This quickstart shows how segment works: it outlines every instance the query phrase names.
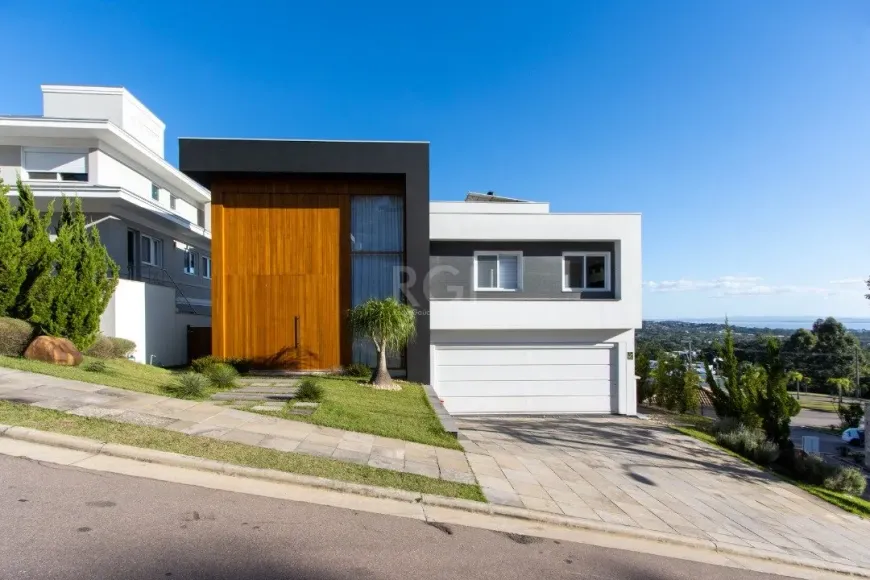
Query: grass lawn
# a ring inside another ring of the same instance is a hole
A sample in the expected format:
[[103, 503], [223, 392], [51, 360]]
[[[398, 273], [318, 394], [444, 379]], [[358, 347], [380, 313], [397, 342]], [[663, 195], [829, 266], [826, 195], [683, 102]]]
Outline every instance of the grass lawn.
[[[810, 399], [804, 396], [803, 395], [799, 401], [801, 408], [805, 409], [825, 412], [829, 412], [836, 415], [837, 411], [837, 405], [829, 400], [819, 399]], [[836, 416], [831, 420], [838, 420]]]
[[696, 438], [717, 448], [749, 465], [754, 466], [766, 472], [771, 473], [821, 499], [839, 507], [844, 510], [865, 518], [870, 518], [870, 501], [859, 497], [840, 492], [831, 491], [819, 486], [800, 482], [792, 479], [776, 471], [757, 464], [733, 451], [718, 445], [714, 436], [705, 431], [690, 427], [672, 426], [673, 429], [688, 436]]
[[[172, 396], [170, 392], [165, 391], [162, 387], [172, 382], [175, 372], [160, 367], [133, 362], [125, 359], [98, 359], [85, 356], [83, 363], [77, 367], [64, 366], [15, 357], [0, 356], [0, 367], [4, 367], [90, 383], [157, 395]], [[108, 367], [102, 372], [86, 371], [87, 364], [95, 361], [102, 361]], [[217, 390], [207, 389], [202, 398], [206, 398]]]
[[[799, 400], [802, 408], [826, 412], [837, 413], [838, 409], [838, 403], [835, 396], [817, 393], [801, 393]], [[868, 402], [864, 399], [843, 396], [843, 404], [848, 405], [851, 403], [858, 403], [863, 404]], [[795, 391], [788, 391], [791, 396], [797, 398]], [[835, 417], [832, 421], [838, 421]]]
[[265, 411], [261, 413], [291, 420], [307, 422], [323, 426], [364, 433], [453, 449], [463, 450], [456, 437], [445, 432], [430, 405], [421, 385], [402, 382], [402, 391], [376, 390], [366, 385], [363, 379], [340, 377], [323, 377], [318, 382], [323, 387], [324, 395], [320, 405], [312, 415], [307, 416], [290, 414], [287, 408], [278, 412]]
[[0, 423], [91, 438], [102, 441], [178, 453], [251, 467], [277, 470], [344, 481], [485, 502], [480, 486], [450, 482], [413, 474], [402, 473], [313, 456], [285, 452], [179, 433], [157, 428], [115, 422], [103, 419], [81, 417], [51, 410], [0, 401]]

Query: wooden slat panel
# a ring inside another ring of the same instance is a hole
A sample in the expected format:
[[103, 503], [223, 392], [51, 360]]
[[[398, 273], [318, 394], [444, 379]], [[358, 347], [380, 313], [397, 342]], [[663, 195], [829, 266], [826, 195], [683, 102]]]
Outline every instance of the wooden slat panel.
[[[346, 313], [351, 304], [350, 261], [350, 195], [404, 195], [404, 179], [387, 177], [288, 177], [275, 178], [223, 179], [212, 184], [213, 304], [213, 351], [215, 356], [246, 358], [258, 366], [306, 369], [324, 369], [350, 363], [352, 355], [352, 339], [346, 328]], [[296, 316], [299, 320], [299, 348], [294, 335]]]
[[[257, 366], [309, 369], [330, 368], [341, 364], [342, 316], [340, 300], [341, 260], [339, 250], [342, 207], [347, 207], [347, 196], [316, 194], [263, 193], [272, 185], [255, 182], [250, 184], [223, 183], [213, 189], [214, 230], [213, 241], [220, 264], [215, 268], [214, 293], [214, 351], [217, 356], [251, 359]], [[299, 335], [297, 347], [297, 318]]]

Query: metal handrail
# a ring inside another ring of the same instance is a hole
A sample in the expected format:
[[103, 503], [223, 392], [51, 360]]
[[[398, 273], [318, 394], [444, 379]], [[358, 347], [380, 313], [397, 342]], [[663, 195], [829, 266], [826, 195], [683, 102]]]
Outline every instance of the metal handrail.
[[[173, 278], [166, 268], [151, 265], [149, 264], [142, 264], [147, 267], [148, 275], [141, 275], [140, 278], [145, 281], [167, 286], [174, 286], [176, 290], [187, 306], [191, 314], [199, 314], [190, 301], [186, 296], [178, 283]], [[155, 270], [165, 275], [171, 284], [165, 284], [163, 280], [150, 275]], [[128, 265], [128, 274], [130, 279], [134, 279], [134, 277], [132, 265]]]

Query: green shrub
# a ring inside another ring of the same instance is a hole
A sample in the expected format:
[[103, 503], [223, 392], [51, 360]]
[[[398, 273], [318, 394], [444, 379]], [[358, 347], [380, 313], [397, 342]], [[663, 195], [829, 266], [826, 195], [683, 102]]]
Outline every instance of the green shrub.
[[252, 366], [252, 362], [250, 359], [236, 358], [228, 358], [221, 361], [231, 366], [240, 374], [247, 374], [251, 370]]
[[777, 460], [780, 454], [780, 449], [778, 445], [772, 441], [764, 440], [759, 443], [755, 448], [750, 459], [761, 465], [768, 465]]
[[836, 472], [824, 479], [822, 484], [824, 488], [833, 491], [842, 492], [857, 496], [861, 496], [864, 492], [867, 483], [863, 474], [859, 469], [852, 467], [836, 467]]
[[210, 355], [209, 355], [192, 360], [191, 365], [195, 372], [205, 373], [206, 369], [216, 364], [225, 364], [234, 368], [238, 374], [245, 374], [250, 371], [252, 364], [249, 359], [235, 358], [229, 358], [223, 359]]
[[712, 426], [712, 433], [715, 434], [732, 432], [737, 430], [742, 426], [737, 418], [724, 417], [714, 422]]
[[834, 476], [839, 467], [825, 463], [820, 457], [806, 454], [800, 451], [795, 451], [788, 466], [791, 472], [791, 475], [800, 481], [816, 485], [823, 485], [825, 480]]
[[852, 403], [848, 405], [840, 405], [838, 408], [838, 413], [841, 423], [842, 428], [851, 428], [858, 427], [861, 419], [864, 415], [864, 410], [862, 405], [857, 403]]
[[35, 336], [35, 330], [33, 326], [25, 321], [12, 318], [0, 317], [0, 355], [17, 357], [21, 356]]
[[104, 361], [100, 360], [97, 360], [89, 362], [82, 367], [85, 371], [96, 373], [104, 373], [108, 371], [108, 367]]
[[205, 373], [208, 369], [217, 364], [221, 362], [218, 358], [211, 355], [206, 356], [195, 359], [191, 362], [191, 366], [194, 371], [198, 373]]
[[136, 348], [135, 342], [127, 339], [115, 337], [108, 337], [100, 335], [96, 340], [93, 345], [86, 350], [85, 354], [92, 357], [108, 359], [117, 358], [127, 358]]
[[361, 363], [353, 363], [343, 367], [343, 373], [345, 376], [368, 379], [371, 378], [372, 372], [372, 368], [365, 364]]
[[212, 385], [217, 388], [225, 389], [235, 387], [239, 374], [235, 368], [226, 363], [216, 362], [205, 368], [202, 374], [208, 378]]
[[117, 337], [110, 337], [109, 340], [114, 346], [114, 350], [115, 358], [128, 358], [136, 348], [136, 343], [133, 341], [128, 339]]
[[742, 426], [733, 431], [721, 431], [716, 435], [716, 439], [719, 444], [741, 455], [750, 459], [754, 459], [758, 450], [766, 441], [764, 432], [759, 429], [753, 429]]
[[205, 390], [209, 385], [209, 380], [203, 375], [193, 372], [188, 372], [177, 375], [173, 383], [165, 386], [165, 390], [180, 398], [199, 398], [203, 396]]
[[96, 340], [93, 345], [86, 350], [84, 354], [88, 356], [105, 359], [114, 358], [114, 347], [110, 341], [109, 338], [101, 335]]
[[303, 401], [320, 402], [323, 396], [323, 389], [316, 378], [312, 377], [304, 377], [299, 381], [297, 392], [295, 396], [296, 400]]

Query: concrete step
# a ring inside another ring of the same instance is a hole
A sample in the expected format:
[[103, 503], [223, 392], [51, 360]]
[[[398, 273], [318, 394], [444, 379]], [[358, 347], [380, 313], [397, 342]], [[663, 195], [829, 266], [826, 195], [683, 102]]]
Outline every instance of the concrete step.
[[288, 386], [249, 386], [235, 389], [232, 392], [241, 393], [260, 393], [267, 394], [271, 393], [284, 394], [294, 394], [298, 391], [298, 387]]
[[212, 400], [227, 401], [287, 401], [294, 399], [294, 394], [286, 393], [242, 393], [229, 391], [215, 394], [211, 398]]
[[256, 379], [246, 378], [241, 378], [236, 381], [238, 385], [245, 386], [281, 387], [288, 387], [298, 385], [298, 379], [270, 379], [260, 378]]
[[273, 402], [266, 402], [259, 405], [252, 407], [251, 410], [256, 411], [281, 411], [285, 407], [285, 403]]

